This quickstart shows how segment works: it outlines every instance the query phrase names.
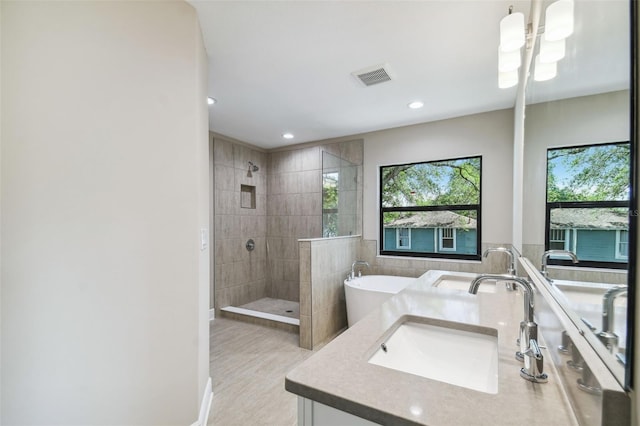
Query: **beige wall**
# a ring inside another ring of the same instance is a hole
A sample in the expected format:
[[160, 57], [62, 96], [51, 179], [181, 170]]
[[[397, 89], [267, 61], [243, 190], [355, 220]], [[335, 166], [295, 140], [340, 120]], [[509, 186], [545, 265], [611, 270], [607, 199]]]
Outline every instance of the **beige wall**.
[[381, 131], [364, 135], [364, 183], [363, 206], [363, 237], [368, 240], [377, 240], [379, 232], [379, 166], [387, 165], [456, 158], [482, 154], [482, 243], [510, 243], [512, 239], [513, 123], [513, 109], [508, 109], [446, 120]]
[[206, 60], [195, 10], [183, 2], [2, 2], [1, 228], [2, 332], [2, 424], [20, 425], [192, 424], [198, 417], [198, 410], [208, 375], [208, 251], [200, 251], [200, 230], [208, 227], [207, 205]]

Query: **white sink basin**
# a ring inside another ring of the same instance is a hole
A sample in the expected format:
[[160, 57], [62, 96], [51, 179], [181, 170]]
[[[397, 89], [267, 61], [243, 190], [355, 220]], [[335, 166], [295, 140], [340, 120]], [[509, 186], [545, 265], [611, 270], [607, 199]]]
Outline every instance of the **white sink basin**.
[[[468, 291], [471, 282], [474, 278], [469, 277], [453, 275], [442, 275], [433, 283], [433, 287], [448, 288], [464, 291]], [[495, 281], [485, 281], [481, 283], [478, 291], [486, 293], [496, 293], [496, 285]]]
[[464, 331], [454, 328], [444, 327], [412, 321], [405, 321], [383, 342], [386, 352], [381, 346], [367, 362], [374, 364], [454, 385], [495, 395], [498, 391], [498, 365], [497, 330], [481, 328], [479, 332]]

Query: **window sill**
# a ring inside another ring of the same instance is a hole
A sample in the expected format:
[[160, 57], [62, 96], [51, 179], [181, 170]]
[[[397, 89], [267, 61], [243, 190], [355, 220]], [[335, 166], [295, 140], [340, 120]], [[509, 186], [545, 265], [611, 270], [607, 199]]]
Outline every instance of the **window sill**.
[[392, 259], [396, 260], [400, 259], [415, 260], [419, 260], [429, 262], [459, 263], [480, 264], [483, 262], [480, 260], [454, 259], [448, 258], [441, 258], [439, 257], [435, 258], [431, 257], [411, 256], [403, 256], [381, 255], [377, 254], [375, 258], [386, 259]]

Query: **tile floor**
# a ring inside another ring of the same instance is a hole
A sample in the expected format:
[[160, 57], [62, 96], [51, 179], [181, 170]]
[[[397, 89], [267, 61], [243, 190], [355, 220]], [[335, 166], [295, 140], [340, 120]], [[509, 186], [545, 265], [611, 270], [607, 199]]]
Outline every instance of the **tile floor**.
[[210, 324], [210, 373], [212, 378], [214, 395], [208, 425], [215, 426], [297, 426], [297, 400], [295, 395], [284, 390], [284, 378], [287, 372], [314, 353], [298, 347], [298, 335], [287, 331], [216, 317]]

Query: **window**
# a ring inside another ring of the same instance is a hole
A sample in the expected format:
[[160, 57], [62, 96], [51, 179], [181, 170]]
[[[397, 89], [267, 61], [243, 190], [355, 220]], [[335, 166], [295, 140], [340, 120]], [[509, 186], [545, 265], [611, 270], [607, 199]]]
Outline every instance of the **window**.
[[384, 166], [380, 167], [380, 254], [389, 255], [427, 257], [442, 257], [462, 259], [480, 259], [480, 248], [481, 234], [480, 230], [481, 156], [465, 158], [418, 163]]
[[439, 246], [441, 251], [456, 251], [456, 230], [453, 228], [440, 228], [440, 237]]
[[396, 228], [396, 247], [399, 249], [411, 249], [411, 232], [410, 228]]
[[549, 249], [569, 250], [570, 249], [567, 238], [569, 233], [567, 229], [551, 229], [550, 234]]
[[628, 230], [618, 230], [616, 236], [616, 258], [621, 259], [628, 259], [629, 234]]
[[547, 149], [547, 184], [545, 248], [571, 250], [576, 254], [580, 262], [574, 265], [565, 257], [552, 257], [548, 263], [554, 264], [591, 267], [626, 268], [628, 255], [628, 239], [630, 172], [630, 144], [626, 142], [551, 149]]

